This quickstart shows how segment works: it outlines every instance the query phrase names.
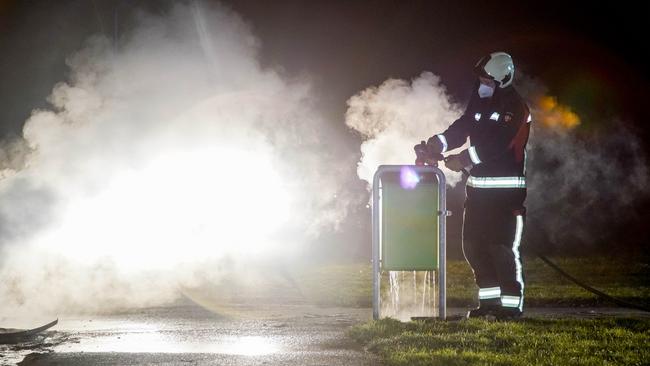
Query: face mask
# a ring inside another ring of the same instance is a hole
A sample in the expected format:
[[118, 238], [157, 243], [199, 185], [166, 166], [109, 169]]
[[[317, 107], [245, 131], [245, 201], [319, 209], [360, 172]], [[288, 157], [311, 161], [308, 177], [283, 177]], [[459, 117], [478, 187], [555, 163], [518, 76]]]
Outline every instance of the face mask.
[[492, 96], [494, 92], [494, 88], [491, 87], [481, 83], [478, 89], [478, 93], [481, 99], [482, 98], [487, 98]]

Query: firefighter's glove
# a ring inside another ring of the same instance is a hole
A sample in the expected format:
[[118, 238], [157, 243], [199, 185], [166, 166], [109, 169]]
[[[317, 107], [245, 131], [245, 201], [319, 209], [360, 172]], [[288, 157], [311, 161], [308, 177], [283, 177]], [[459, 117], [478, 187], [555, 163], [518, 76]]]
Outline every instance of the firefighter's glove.
[[427, 145], [424, 141], [421, 141], [421, 143], [417, 145], [414, 146], [414, 150], [416, 154], [416, 159], [415, 164], [418, 165], [423, 165], [427, 164], [430, 165], [434, 165], [434, 163], [437, 167], [437, 162], [435, 162], [431, 159]]
[[424, 141], [421, 141], [421, 143], [414, 146], [414, 150], [417, 156], [426, 156], [428, 151], [426, 144]]
[[472, 162], [470, 158], [469, 154], [467, 150], [466, 150], [458, 154], [452, 155], [445, 158], [445, 166], [449, 169], [453, 171], [458, 172], [466, 168], [470, 168], [472, 166]]
[[444, 146], [441, 141], [436, 134], [428, 139], [426, 144], [427, 148], [428, 151], [430, 155], [437, 155], [442, 153], [443, 151]]

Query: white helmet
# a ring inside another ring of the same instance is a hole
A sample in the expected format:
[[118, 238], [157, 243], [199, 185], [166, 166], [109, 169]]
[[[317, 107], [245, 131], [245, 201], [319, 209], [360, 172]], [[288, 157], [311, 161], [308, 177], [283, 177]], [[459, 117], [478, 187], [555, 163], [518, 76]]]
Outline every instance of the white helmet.
[[477, 75], [485, 77], [494, 80], [500, 88], [504, 88], [511, 84], [514, 76], [514, 64], [511, 56], [504, 52], [495, 52], [480, 59], [476, 65], [474, 70]]

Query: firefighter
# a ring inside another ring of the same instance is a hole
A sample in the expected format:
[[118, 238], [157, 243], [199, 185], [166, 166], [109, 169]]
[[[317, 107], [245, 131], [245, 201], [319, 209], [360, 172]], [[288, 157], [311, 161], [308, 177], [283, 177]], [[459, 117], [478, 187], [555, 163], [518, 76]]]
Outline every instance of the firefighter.
[[515, 68], [511, 56], [503, 52], [495, 52], [480, 59], [474, 69], [477, 79], [475, 88], [464, 114], [445, 131], [428, 139], [426, 147], [431, 157], [462, 146], [469, 139], [469, 148], [444, 159], [446, 167], [453, 171], [463, 171], [467, 173], [466, 195], [463, 223], [463, 253], [473, 271], [478, 290], [479, 307], [468, 312], [467, 317], [493, 316], [500, 320], [520, 317], [523, 311], [524, 295], [524, 284], [520, 245], [525, 222], [526, 172], [526, 145], [528, 140], [531, 120], [528, 107], [512, 85]]

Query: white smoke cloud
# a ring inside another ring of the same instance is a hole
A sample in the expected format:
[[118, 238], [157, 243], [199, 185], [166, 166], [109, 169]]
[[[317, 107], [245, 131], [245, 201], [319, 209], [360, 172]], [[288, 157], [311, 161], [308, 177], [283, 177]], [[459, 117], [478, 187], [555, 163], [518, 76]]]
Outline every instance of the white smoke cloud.
[[3, 179], [4, 177], [13, 175], [16, 171], [22, 169], [25, 164], [25, 160], [30, 150], [25, 140], [17, 136], [10, 135], [0, 141], [0, 179]]
[[258, 60], [259, 43], [244, 20], [226, 8], [195, 3], [176, 5], [164, 15], [138, 13], [132, 30], [123, 34], [118, 47], [102, 36], [91, 37], [84, 48], [69, 58], [70, 78], [56, 85], [49, 99], [52, 109], [34, 111], [24, 127], [24, 142], [29, 151], [18, 164], [11, 150], [4, 148], [0, 194], [1, 262], [0, 307], [6, 313], [18, 312], [94, 311], [118, 306], [147, 305], [176, 297], [178, 286], [196, 281], [198, 275], [219, 279], [223, 271], [232, 270], [232, 258], [251, 258], [287, 254], [326, 227], [336, 226], [345, 217], [347, 205], [341, 193], [347, 161], [337, 153], [336, 137], [319, 115], [307, 80], [289, 80], [273, 69], [262, 68]]
[[[364, 140], [361, 146], [362, 157], [358, 165], [358, 176], [370, 184], [374, 173], [379, 165], [390, 164], [413, 164], [415, 159], [413, 146], [421, 140], [443, 131], [463, 113], [461, 107], [452, 101], [439, 77], [429, 72], [425, 72], [411, 81], [396, 79], [388, 79], [378, 87], [370, 87], [350, 98], [346, 115], [346, 124], [361, 134]], [[449, 184], [454, 185], [461, 180], [462, 174], [450, 171], [440, 164], [446, 175]]]

